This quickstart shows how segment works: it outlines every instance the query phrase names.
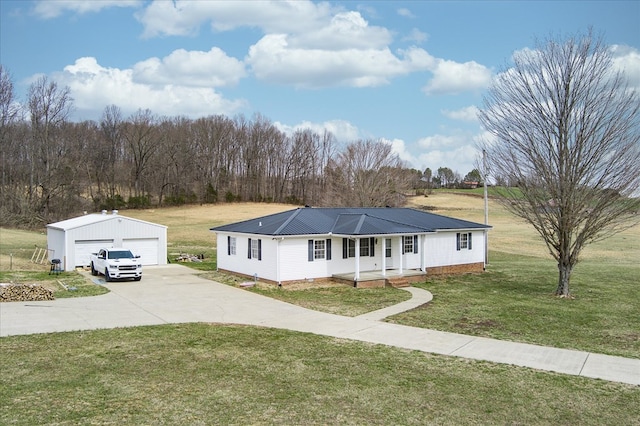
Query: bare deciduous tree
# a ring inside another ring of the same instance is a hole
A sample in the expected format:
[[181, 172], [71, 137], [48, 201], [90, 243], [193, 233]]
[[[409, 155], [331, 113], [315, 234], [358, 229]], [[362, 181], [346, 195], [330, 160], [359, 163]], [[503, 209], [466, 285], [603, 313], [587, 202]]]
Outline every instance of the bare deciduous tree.
[[130, 120], [124, 127], [124, 131], [123, 136], [128, 148], [132, 166], [133, 185], [134, 195], [137, 198], [144, 196], [145, 192], [144, 184], [146, 176], [153, 163], [153, 157], [160, 144], [158, 140], [159, 134], [157, 123], [157, 118], [152, 114], [150, 110], [139, 110], [131, 116]]
[[19, 120], [21, 109], [15, 97], [14, 86], [10, 75], [6, 69], [0, 63], [0, 141], [5, 141], [5, 133], [11, 125]]
[[14, 87], [11, 77], [4, 67], [0, 64], [0, 144], [1, 162], [0, 166], [2, 170], [1, 175], [0, 195], [4, 199], [5, 188], [7, 184], [8, 178], [11, 174], [11, 169], [14, 161], [11, 157], [11, 153], [15, 151], [16, 139], [10, 137], [10, 133], [13, 129], [14, 123], [18, 122], [20, 115], [20, 109], [19, 105], [16, 101]]
[[531, 224], [540, 235], [558, 265], [559, 277], [556, 295], [569, 296], [570, 276], [582, 250], [587, 244], [600, 240], [627, 228], [637, 222], [640, 201], [634, 193], [640, 186], [640, 145], [639, 116], [640, 100], [637, 92], [628, 86], [624, 74], [613, 69], [610, 50], [590, 32], [562, 41], [550, 39], [538, 44], [536, 50], [521, 51], [515, 55], [513, 67], [500, 74], [484, 99], [484, 106], [479, 115], [482, 124], [496, 139], [484, 143], [490, 173], [509, 182], [517, 182], [517, 188], [505, 188], [501, 198], [508, 209]]
[[370, 207], [397, 206], [404, 203], [404, 193], [408, 188], [408, 177], [405, 166], [398, 155], [393, 153], [391, 145], [380, 141], [360, 140], [347, 146], [345, 150], [339, 153], [334, 161], [330, 162], [327, 168], [329, 190], [324, 204], [332, 206], [347, 206]]
[[91, 156], [96, 158], [96, 176], [95, 180], [98, 186], [98, 193], [102, 193], [101, 183], [104, 181], [106, 196], [112, 200], [118, 192], [118, 188], [123, 184], [122, 173], [117, 166], [121, 165], [124, 155], [124, 149], [123, 132], [124, 122], [120, 108], [115, 105], [109, 105], [104, 110], [100, 122], [100, 126], [102, 143]]
[[70, 87], [59, 87], [57, 83], [42, 76], [30, 86], [28, 96], [28, 105], [31, 122], [31, 173], [29, 189], [29, 199], [36, 207], [36, 212], [46, 219], [50, 212], [50, 203], [67, 182], [68, 177], [64, 172], [63, 164], [69, 148], [67, 141], [63, 136], [62, 127], [66, 123], [73, 106], [73, 100], [70, 95]]

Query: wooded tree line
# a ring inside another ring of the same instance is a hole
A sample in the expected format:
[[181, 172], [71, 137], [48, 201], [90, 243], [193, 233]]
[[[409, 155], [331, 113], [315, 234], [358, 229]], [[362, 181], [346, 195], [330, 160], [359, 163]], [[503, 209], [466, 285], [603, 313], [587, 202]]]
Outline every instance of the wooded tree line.
[[333, 206], [402, 206], [407, 189], [438, 186], [439, 174], [425, 184], [424, 173], [410, 168], [393, 152], [389, 144], [373, 140], [359, 140], [341, 147], [332, 134], [303, 130], [287, 135], [259, 113], [250, 120], [241, 115], [234, 118], [218, 115], [194, 119], [182, 117], [158, 117], [148, 110], [140, 110], [125, 118], [116, 105], [106, 106], [99, 121], [73, 122], [69, 120], [74, 105], [69, 90], [43, 77], [31, 85], [26, 103], [17, 102], [9, 74], [0, 66], [0, 149], [2, 172], [0, 190], [1, 226], [35, 227], [89, 211], [216, 202], [251, 201]]

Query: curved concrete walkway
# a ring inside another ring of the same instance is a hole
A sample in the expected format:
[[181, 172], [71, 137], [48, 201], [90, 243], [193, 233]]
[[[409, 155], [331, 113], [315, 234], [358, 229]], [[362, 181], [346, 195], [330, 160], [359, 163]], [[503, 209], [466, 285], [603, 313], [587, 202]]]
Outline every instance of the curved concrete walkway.
[[[47, 302], [22, 302], [0, 303], [0, 336], [177, 323], [200, 322], [242, 324], [287, 329], [315, 334], [362, 341], [433, 353], [515, 365], [556, 372], [636, 385], [640, 385], [640, 360], [477, 337], [386, 323], [375, 320], [391, 312], [391, 307], [355, 318], [317, 312], [265, 297], [237, 288], [203, 279], [188, 268], [180, 265], [169, 265], [161, 267], [147, 267], [142, 282], [109, 282], [110, 293], [94, 297], [63, 299]], [[408, 301], [402, 304], [405, 308], [411, 306]], [[418, 297], [427, 296], [418, 290]]]
[[433, 295], [426, 290], [413, 287], [403, 287], [400, 289], [410, 292], [412, 295], [411, 299], [385, 308], [357, 316], [356, 318], [372, 320], [378, 321], [390, 316], [416, 308], [429, 302], [433, 299]]

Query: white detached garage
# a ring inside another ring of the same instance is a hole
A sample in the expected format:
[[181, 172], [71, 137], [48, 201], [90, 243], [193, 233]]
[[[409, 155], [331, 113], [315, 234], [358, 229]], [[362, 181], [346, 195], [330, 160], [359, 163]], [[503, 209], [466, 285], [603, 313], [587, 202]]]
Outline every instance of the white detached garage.
[[163, 265], [167, 263], [167, 226], [156, 224], [119, 215], [115, 210], [108, 215], [106, 211], [96, 214], [89, 214], [47, 225], [47, 240], [49, 252], [49, 259], [60, 259], [63, 270], [70, 271], [90, 264], [90, 254], [96, 252], [101, 248], [121, 247], [130, 249], [134, 255], [140, 256], [143, 265]]

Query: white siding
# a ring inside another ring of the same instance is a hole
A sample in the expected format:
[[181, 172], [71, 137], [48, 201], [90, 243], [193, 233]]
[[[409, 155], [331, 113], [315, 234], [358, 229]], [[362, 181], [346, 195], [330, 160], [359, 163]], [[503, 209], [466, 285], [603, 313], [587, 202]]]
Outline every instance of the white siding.
[[47, 229], [47, 246], [49, 250], [48, 254], [49, 256], [49, 262], [53, 259], [60, 259], [62, 262], [62, 267], [64, 270], [65, 264], [65, 233], [63, 230], [53, 229]]
[[[451, 232], [440, 232], [428, 235], [426, 243], [426, 266], [431, 267], [466, 264], [484, 262], [484, 231], [472, 231], [472, 250], [466, 249], [457, 250], [456, 236], [458, 231]], [[461, 231], [465, 233], [471, 231]]]
[[[274, 281], [277, 281], [277, 242], [273, 238], [266, 236], [251, 236], [235, 234], [217, 233], [217, 267], [223, 269], [251, 276], [257, 275], [258, 279], [262, 278]], [[248, 258], [249, 242], [249, 238], [261, 241], [261, 259], [253, 258]], [[227, 236], [236, 237], [236, 254], [229, 255], [227, 249], [228, 245], [227, 240]]]
[[314, 238], [310, 237], [306, 238], [291, 238], [280, 240], [280, 281], [303, 280], [308, 280], [331, 276], [331, 268], [335, 263], [337, 259], [341, 257], [341, 246], [336, 239], [331, 239], [331, 260], [326, 260], [327, 254], [325, 249], [325, 259], [315, 259], [309, 262], [308, 247], [308, 242], [310, 239], [317, 240], [327, 240], [326, 236], [318, 236]]
[[[253, 275], [276, 282], [282, 282], [296, 280], [308, 280], [329, 277], [335, 274], [354, 273], [357, 260], [353, 257], [343, 258], [342, 238], [331, 238], [331, 260], [323, 259], [315, 259], [309, 262], [308, 247], [308, 240], [327, 239], [321, 236], [313, 237], [301, 237], [277, 238], [224, 233], [217, 233], [217, 264], [219, 268], [249, 276]], [[402, 253], [401, 236], [385, 237], [392, 239], [392, 260], [386, 259], [397, 269], [402, 258], [402, 269], [414, 269], [482, 262], [484, 261], [484, 231], [473, 231], [472, 236], [472, 250], [465, 249], [458, 251], [456, 247], [456, 232], [442, 232], [418, 236], [418, 253]], [[383, 236], [375, 238], [374, 256], [359, 257], [359, 271], [379, 271], [382, 267], [383, 247]], [[260, 238], [262, 242], [262, 260], [248, 258], [248, 239]], [[228, 236], [236, 237], [236, 255], [228, 255]]]

